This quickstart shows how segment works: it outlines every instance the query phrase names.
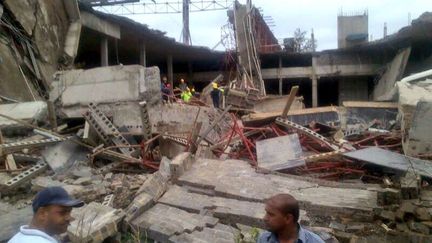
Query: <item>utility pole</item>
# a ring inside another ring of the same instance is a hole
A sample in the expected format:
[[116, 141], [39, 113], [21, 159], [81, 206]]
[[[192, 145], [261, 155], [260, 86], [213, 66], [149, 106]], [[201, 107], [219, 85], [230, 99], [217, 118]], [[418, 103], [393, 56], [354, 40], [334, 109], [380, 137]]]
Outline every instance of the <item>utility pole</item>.
[[386, 38], [387, 36], [387, 23], [384, 23], [384, 30], [383, 37]]
[[183, 29], [182, 31], [183, 43], [187, 45], [192, 45], [191, 41], [189, 25], [189, 0], [183, 0], [183, 7], [182, 11], [183, 17]]

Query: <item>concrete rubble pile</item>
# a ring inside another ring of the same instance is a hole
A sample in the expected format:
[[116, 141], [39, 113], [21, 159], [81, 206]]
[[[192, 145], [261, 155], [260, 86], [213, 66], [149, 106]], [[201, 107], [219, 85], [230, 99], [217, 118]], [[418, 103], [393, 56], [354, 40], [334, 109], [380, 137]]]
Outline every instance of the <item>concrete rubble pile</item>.
[[[345, 102], [344, 106], [303, 109], [299, 107], [290, 110], [290, 103], [295, 99], [289, 97], [283, 112], [251, 113], [242, 117], [229, 112], [231, 104], [222, 111], [202, 104], [175, 101], [162, 105], [159, 87], [159, 69], [136, 66], [114, 66], [87, 70], [63, 71], [57, 75], [51, 97], [55, 112], [50, 112], [46, 102], [6, 103], [0, 105], [2, 140], [0, 148], [3, 164], [0, 172], [1, 194], [1, 241], [7, 240], [21, 224], [28, 222], [32, 216], [31, 201], [36, 192], [48, 186], [62, 186], [72, 195], [85, 201], [87, 206], [73, 211], [74, 217], [80, 219], [73, 222], [64, 238], [73, 242], [101, 242], [107, 239], [116, 240], [127, 238], [153, 239], [159, 242], [253, 242], [258, 233], [265, 228], [263, 220], [265, 199], [277, 193], [291, 193], [301, 204], [301, 222], [329, 242], [374, 242], [389, 239], [393, 242], [427, 242], [431, 240], [432, 214], [432, 191], [428, 183], [432, 177], [430, 162], [423, 156], [407, 156], [403, 154], [401, 124], [408, 128], [405, 122], [400, 123], [403, 108], [401, 103]], [[129, 94], [114, 98], [108, 91], [112, 89], [120, 90], [126, 85], [133, 86]], [[93, 99], [86, 92], [93, 89], [105, 90]], [[411, 113], [412, 121], [419, 121], [415, 114]], [[98, 72], [111, 74], [102, 77]], [[399, 93], [405, 97], [407, 90]]]
[[[66, 68], [76, 54], [73, 31], [82, 24], [76, 21], [77, 6], [64, 1], [56, 18], [43, 18], [43, 13], [54, 13], [58, 6], [42, 0], [34, 12], [18, 1], [4, 0], [5, 14], [1, 21], [11, 20], [10, 26], [19, 25], [26, 34], [24, 39], [16, 40], [16, 29], [9, 28], [4, 37], [8, 45], [0, 42], [0, 53], [6, 62], [18, 56], [21, 62], [0, 65], [1, 71], [11, 70], [0, 87], [8, 96], [0, 95], [0, 242], [7, 242], [21, 225], [27, 224], [33, 215], [31, 204], [36, 192], [51, 186], [61, 186], [71, 195], [84, 201], [85, 207], [73, 209], [72, 215], [75, 219], [60, 240], [66, 242], [255, 242], [264, 228], [265, 200], [278, 193], [290, 193], [300, 202], [300, 223], [319, 235], [326, 242], [432, 242], [432, 133], [430, 129], [432, 114], [432, 71], [415, 74], [395, 83], [395, 100], [385, 102], [345, 101], [339, 106], [304, 108], [303, 97], [296, 95], [299, 87], [295, 85], [288, 96], [272, 97], [266, 94], [258, 60], [244, 70], [250, 70], [226, 85], [221, 108], [214, 108], [209, 98], [210, 84], [196, 97], [185, 103], [175, 91], [166, 99], [162, 98], [160, 68], [141, 65], [120, 65], [83, 69]], [[21, 82], [29, 87], [24, 93], [14, 88]], [[254, 60], [259, 58], [257, 53], [238, 53]], [[69, 43], [62, 50], [56, 41]], [[27, 14], [16, 14], [21, 7]], [[60, 23], [45, 23], [55, 19]], [[241, 38], [250, 39], [246, 32]], [[224, 80], [219, 75], [214, 81]], [[57, 35], [67, 40], [55, 39]]]

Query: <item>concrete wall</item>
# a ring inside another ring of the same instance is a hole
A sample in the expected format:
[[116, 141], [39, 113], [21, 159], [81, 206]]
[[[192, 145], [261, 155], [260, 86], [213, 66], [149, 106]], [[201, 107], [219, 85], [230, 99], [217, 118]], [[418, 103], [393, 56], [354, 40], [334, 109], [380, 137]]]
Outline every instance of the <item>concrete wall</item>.
[[346, 37], [353, 34], [367, 34], [366, 41], [367, 43], [368, 39], [368, 16], [369, 15], [365, 14], [364, 15], [348, 16], [338, 16], [338, 48], [345, 48], [353, 45], [351, 44], [353, 43], [347, 42]]

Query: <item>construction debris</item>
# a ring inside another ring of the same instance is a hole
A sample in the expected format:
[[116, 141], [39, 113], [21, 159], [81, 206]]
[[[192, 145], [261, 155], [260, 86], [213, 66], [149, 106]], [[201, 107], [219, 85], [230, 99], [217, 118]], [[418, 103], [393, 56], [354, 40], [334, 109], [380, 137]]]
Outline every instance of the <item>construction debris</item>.
[[[405, 70], [415, 70], [416, 62], [430, 63], [432, 52], [417, 43], [432, 43], [430, 14], [426, 14], [406, 29], [384, 40], [327, 52], [295, 53], [288, 38], [283, 50], [256, 7], [249, 2], [245, 5], [236, 2], [228, 15], [234, 32], [236, 49], [221, 53], [179, 44], [155, 31], [127, 19], [96, 11], [80, 1], [68, 1], [32, 5], [29, 1], [6, 1], [0, 4], [0, 29], [4, 40], [0, 45], [0, 69], [3, 78], [0, 87], [0, 241], [6, 241], [32, 218], [31, 203], [36, 192], [51, 186], [61, 186], [70, 194], [85, 202], [85, 207], [72, 210], [73, 221], [64, 237], [64, 242], [120, 242], [124, 240], [170, 242], [256, 242], [258, 234], [264, 230], [265, 200], [274, 194], [289, 193], [300, 202], [300, 223], [328, 242], [432, 242], [432, 136], [430, 121], [432, 117], [432, 69], [408, 76]], [[188, 80], [185, 85], [193, 94], [188, 102], [181, 99], [175, 78]], [[214, 84], [221, 89], [221, 109], [213, 107], [209, 93]], [[311, 79], [312, 89], [306, 93], [304, 84], [293, 79]], [[279, 79], [279, 96], [270, 94], [275, 90], [270, 79]], [[227, 68], [213, 72], [223, 58]], [[287, 97], [282, 90], [287, 87], [291, 90]], [[92, 54], [101, 52], [100, 61]], [[151, 57], [146, 59], [146, 44]], [[168, 78], [161, 85], [161, 75]], [[347, 43], [352, 36], [342, 38]], [[278, 68], [268, 68], [278, 62]]]

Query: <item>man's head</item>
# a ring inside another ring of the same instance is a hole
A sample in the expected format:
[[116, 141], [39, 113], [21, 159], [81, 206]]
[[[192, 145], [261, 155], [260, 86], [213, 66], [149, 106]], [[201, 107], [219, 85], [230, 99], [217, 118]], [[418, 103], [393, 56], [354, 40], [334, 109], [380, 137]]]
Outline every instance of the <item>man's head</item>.
[[183, 83], [185, 82], [184, 79], [180, 79], [180, 82]]
[[64, 189], [60, 187], [48, 187], [38, 193], [33, 201], [32, 205], [34, 214], [32, 224], [41, 230], [50, 235], [55, 235], [60, 234], [66, 232], [68, 226], [73, 219], [70, 214], [73, 207], [80, 207], [85, 204], [81, 201], [72, 199]]
[[167, 77], [163, 77], [162, 79], [163, 83], [167, 83]]
[[297, 200], [292, 196], [288, 194], [278, 194], [273, 196], [266, 201], [265, 208], [266, 214], [264, 218], [264, 221], [271, 232], [278, 232], [287, 228], [293, 227], [297, 224], [299, 217], [299, 206]]

